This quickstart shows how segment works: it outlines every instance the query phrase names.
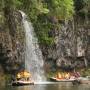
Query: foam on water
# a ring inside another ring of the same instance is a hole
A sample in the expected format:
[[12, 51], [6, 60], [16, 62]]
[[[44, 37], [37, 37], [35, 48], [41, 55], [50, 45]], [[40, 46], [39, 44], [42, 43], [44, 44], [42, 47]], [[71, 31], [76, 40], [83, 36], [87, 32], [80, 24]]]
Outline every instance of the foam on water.
[[43, 81], [45, 82], [34, 82], [34, 84], [54, 84], [59, 82], [53, 82], [45, 81], [47, 82]]

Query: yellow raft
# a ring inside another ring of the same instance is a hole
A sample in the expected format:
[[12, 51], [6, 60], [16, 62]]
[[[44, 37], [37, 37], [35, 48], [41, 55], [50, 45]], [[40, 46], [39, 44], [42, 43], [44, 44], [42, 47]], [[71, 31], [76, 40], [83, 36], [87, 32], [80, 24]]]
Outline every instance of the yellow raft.
[[34, 83], [31, 79], [31, 74], [30, 73], [26, 71], [21, 71], [23, 72], [19, 72], [16, 76], [16, 80], [12, 82], [12, 86], [18, 86], [29, 85], [33, 85]]

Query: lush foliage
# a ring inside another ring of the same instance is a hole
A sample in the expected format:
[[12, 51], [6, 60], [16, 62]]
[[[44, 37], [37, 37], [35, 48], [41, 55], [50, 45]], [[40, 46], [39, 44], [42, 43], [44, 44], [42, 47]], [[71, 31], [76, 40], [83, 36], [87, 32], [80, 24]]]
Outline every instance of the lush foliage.
[[[59, 25], [58, 20], [62, 20], [69, 19], [73, 16], [74, 11], [73, 0], [1, 0], [0, 5], [3, 8], [11, 8], [19, 10], [22, 10], [27, 13], [29, 17], [35, 28], [35, 30], [39, 39], [40, 43], [48, 45], [47, 44], [49, 45], [54, 43], [54, 35], [49, 35], [50, 32], [54, 32], [51, 30], [56, 30], [56, 29], [58, 30], [60, 26], [60, 23]], [[55, 22], [57, 23], [54, 23]]]
[[[63, 20], [63, 21], [67, 19], [70, 19], [73, 15], [74, 13], [76, 10], [76, 14], [81, 16], [85, 16], [86, 14], [89, 15], [90, 9], [90, 0], [0, 0], [0, 10], [6, 7], [7, 8], [11, 8], [24, 11], [29, 16], [30, 20], [33, 24], [37, 35], [39, 39], [40, 43], [45, 44], [53, 44], [54, 42], [54, 35], [49, 35], [50, 32], [52, 32], [57, 29], [58, 31], [60, 28], [60, 22], [59, 24], [58, 20]], [[75, 10], [74, 12], [74, 7], [75, 9]]]
[[[20, 9], [26, 12], [30, 18], [30, 19], [33, 24], [38, 37], [40, 42], [41, 43], [45, 45], [45, 44], [48, 45], [52, 45], [54, 42], [54, 38], [53, 36], [55, 35], [51, 35], [50, 37], [49, 33], [54, 31], [51, 30], [59, 29], [60, 25], [58, 22], [58, 20], [62, 20], [69, 19], [71, 17], [72, 17], [74, 11], [73, 0], [17, 0], [21, 2], [21, 5], [17, 8]], [[53, 19], [57, 19], [57, 22], [58, 23], [54, 23], [55, 20]], [[53, 20], [51, 20], [52, 18]]]
[[50, 9], [50, 13], [48, 14], [53, 15], [54, 15], [59, 18], [62, 19], [68, 18], [71, 17], [74, 11], [73, 2], [73, 0], [47, 0], [48, 8]]
[[75, 7], [75, 10], [77, 15], [84, 16], [87, 14], [89, 17], [90, 15], [90, 0], [74, 0], [75, 4], [74, 3]]

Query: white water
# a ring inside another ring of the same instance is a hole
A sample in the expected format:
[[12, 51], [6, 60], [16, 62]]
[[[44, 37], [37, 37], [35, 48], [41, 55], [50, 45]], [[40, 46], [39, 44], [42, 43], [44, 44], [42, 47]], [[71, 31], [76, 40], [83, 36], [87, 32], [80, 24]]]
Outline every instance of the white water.
[[20, 12], [22, 15], [22, 20], [25, 31], [26, 41], [26, 46], [25, 50], [26, 48], [25, 53], [25, 69], [30, 72], [32, 76], [32, 80], [36, 81], [37, 82], [42, 82], [43, 79], [45, 82], [45, 79], [43, 65], [44, 64], [41, 51], [39, 48], [38, 41], [34, 32], [34, 30], [31, 23], [25, 18], [27, 17], [26, 14], [21, 11]]
[[34, 82], [34, 84], [41, 84], [39, 85], [44, 84], [46, 85], [47, 84], [61, 84], [58, 82], [53, 82], [45, 81], [47, 82], [43, 81], [45, 82]]

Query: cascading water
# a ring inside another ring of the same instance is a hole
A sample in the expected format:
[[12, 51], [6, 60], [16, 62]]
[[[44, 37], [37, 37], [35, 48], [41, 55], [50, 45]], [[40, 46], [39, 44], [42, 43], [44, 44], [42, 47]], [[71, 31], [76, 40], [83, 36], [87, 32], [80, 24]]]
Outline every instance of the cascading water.
[[32, 75], [32, 80], [33, 80], [37, 82], [41, 82], [43, 79], [45, 82], [45, 79], [43, 65], [44, 64], [41, 51], [39, 48], [38, 41], [34, 32], [34, 30], [31, 23], [25, 18], [27, 17], [26, 14], [21, 11], [20, 12], [22, 15], [22, 20], [25, 31], [26, 41], [25, 56], [25, 69], [31, 73]]

